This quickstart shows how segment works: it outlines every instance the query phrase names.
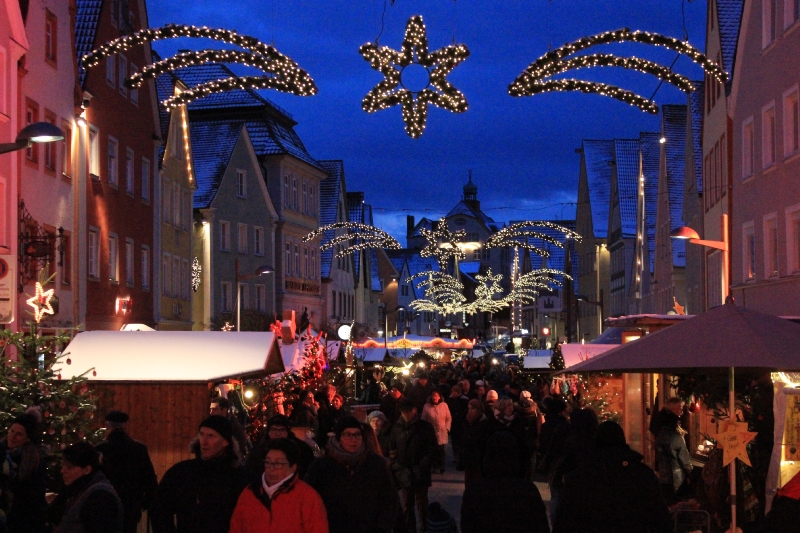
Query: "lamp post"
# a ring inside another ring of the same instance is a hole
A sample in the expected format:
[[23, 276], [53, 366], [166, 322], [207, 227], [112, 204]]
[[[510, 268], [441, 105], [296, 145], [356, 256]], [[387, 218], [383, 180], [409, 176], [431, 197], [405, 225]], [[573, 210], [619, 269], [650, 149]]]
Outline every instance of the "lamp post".
[[235, 261], [235, 267], [237, 298], [237, 302], [236, 307], [237, 311], [236, 318], [236, 328], [237, 332], [241, 331], [240, 327], [241, 305], [241, 289], [239, 285], [240, 282], [255, 278], [267, 273], [274, 273], [274, 267], [267, 265], [262, 265], [257, 268], [253, 274], [241, 274], [239, 268], [239, 258], [237, 257]]
[[0, 154], [6, 153], [23, 149], [28, 147], [34, 143], [46, 143], [59, 141], [64, 139], [64, 134], [62, 130], [53, 124], [45, 122], [38, 122], [29, 125], [22, 129], [17, 136], [15, 142], [0, 144]]
[[[730, 295], [730, 244], [728, 224], [728, 215], [724, 213], [721, 216], [721, 229], [722, 241], [701, 240], [696, 231], [689, 227], [680, 227], [670, 232], [670, 237], [680, 239], [688, 239], [689, 243], [695, 244], [715, 249], [721, 250], [723, 261], [722, 270], [723, 300], [726, 304]], [[736, 513], [737, 509], [736, 494], [736, 459], [729, 464], [729, 476], [732, 514], [730, 531], [736, 532]], [[736, 423], [736, 418], [734, 378], [734, 367], [730, 367], [729, 374], [729, 423]]]
[[[600, 290], [600, 296], [599, 301], [592, 301], [587, 298], [587, 296], [580, 294], [575, 295], [576, 302], [583, 302], [588, 304], [593, 305], [599, 308], [600, 326], [599, 333], [602, 333], [603, 315], [603, 309], [604, 301], [603, 292], [604, 291]], [[580, 308], [578, 305], [577, 310], [578, 336], [580, 334], [580, 328], [579, 324], [580, 318]], [[581, 339], [579, 337], [578, 341], [579, 343]]]

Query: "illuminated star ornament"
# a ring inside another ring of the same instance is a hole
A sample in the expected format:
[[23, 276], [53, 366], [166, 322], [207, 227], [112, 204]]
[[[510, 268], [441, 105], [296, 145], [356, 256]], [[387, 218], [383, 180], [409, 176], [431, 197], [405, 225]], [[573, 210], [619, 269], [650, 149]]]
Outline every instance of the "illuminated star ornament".
[[748, 431], [748, 424], [745, 422], [729, 422], [723, 431], [716, 434], [717, 446], [723, 450], [723, 466], [727, 465], [735, 459], [739, 459], [749, 466], [752, 466], [747, 452], [746, 447], [757, 435], [757, 433]]
[[35, 322], [38, 323], [42, 320], [45, 314], [53, 315], [54, 311], [51, 304], [51, 300], [54, 295], [54, 289], [50, 289], [44, 292], [41, 282], [37, 282], [35, 286], [35, 295], [27, 300], [27, 304], [33, 308], [33, 311]]
[[631, 42], [663, 47], [677, 52], [688, 57], [723, 85], [729, 77], [723, 69], [687, 42], [659, 34], [623, 28], [582, 38], [546, 53], [528, 66], [508, 87], [509, 94], [514, 97], [529, 96], [551, 91], [576, 91], [607, 96], [635, 106], [648, 113], [658, 114], [658, 106], [650, 100], [628, 90], [612, 85], [569, 78], [555, 79], [551, 77], [574, 69], [600, 66], [632, 69], [653, 76], [676, 87], [685, 92], [691, 92], [696, 89], [687, 78], [657, 63], [636, 57], [621, 57], [610, 54], [601, 53], [567, 57], [592, 46], [614, 43]]
[[[406, 133], [413, 138], [421, 137], [426, 125], [427, 105], [431, 104], [454, 113], [461, 113], [467, 110], [468, 106], [466, 99], [462, 93], [446, 80], [447, 75], [471, 54], [464, 44], [453, 44], [429, 53], [426, 30], [422, 17], [415, 14], [407, 22], [403, 43], [400, 51], [373, 43], [368, 43], [361, 46], [359, 52], [372, 68], [384, 75], [385, 79], [374, 87], [365, 97], [362, 102], [362, 109], [368, 114], [400, 104]], [[413, 76], [414, 65], [424, 68], [428, 75], [427, 86], [418, 91], [404, 85], [404, 71]]]
[[111, 41], [94, 50], [81, 59], [81, 65], [87, 69], [98, 65], [103, 59], [146, 42], [180, 37], [209, 38], [241, 47], [245, 50], [207, 50], [182, 52], [174, 56], [143, 67], [142, 71], [134, 73], [125, 82], [129, 88], [139, 88], [145, 80], [155, 78], [160, 74], [180, 68], [208, 63], [236, 63], [260, 69], [267, 75], [241, 77], [235, 76], [199, 84], [164, 100], [161, 104], [168, 108], [176, 107], [216, 93], [239, 89], [272, 89], [300, 96], [309, 96], [317, 93], [315, 82], [297, 63], [279, 52], [273, 46], [264, 44], [254, 37], [242, 35], [230, 30], [172, 24], [154, 29], [143, 29]]
[[465, 255], [459, 245], [460, 240], [464, 238], [466, 234], [464, 230], [459, 230], [455, 232], [451, 232], [448, 227], [446, 221], [443, 217], [434, 226], [434, 230], [429, 230], [425, 228], [420, 229], [422, 236], [426, 238], [428, 243], [420, 252], [420, 257], [435, 257], [439, 264], [441, 270], [445, 270], [449, 258], [453, 257], [459, 259], [464, 259]]

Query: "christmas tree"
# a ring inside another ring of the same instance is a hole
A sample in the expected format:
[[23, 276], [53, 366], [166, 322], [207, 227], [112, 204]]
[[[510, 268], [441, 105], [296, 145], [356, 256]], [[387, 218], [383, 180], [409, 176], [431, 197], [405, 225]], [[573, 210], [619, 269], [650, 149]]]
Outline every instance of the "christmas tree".
[[548, 366], [554, 370], [562, 370], [565, 368], [565, 364], [561, 350], [560, 344], [557, 343], [553, 350], [553, 353], [551, 357], [551, 361]]

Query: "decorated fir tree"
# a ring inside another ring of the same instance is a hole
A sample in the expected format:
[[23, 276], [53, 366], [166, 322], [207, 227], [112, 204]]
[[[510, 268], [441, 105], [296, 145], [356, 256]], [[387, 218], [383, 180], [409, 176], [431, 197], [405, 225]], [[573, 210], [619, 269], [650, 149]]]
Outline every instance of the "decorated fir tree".
[[551, 361], [548, 366], [554, 370], [562, 370], [565, 368], [565, 364], [561, 350], [560, 344], [556, 343], [551, 357]]

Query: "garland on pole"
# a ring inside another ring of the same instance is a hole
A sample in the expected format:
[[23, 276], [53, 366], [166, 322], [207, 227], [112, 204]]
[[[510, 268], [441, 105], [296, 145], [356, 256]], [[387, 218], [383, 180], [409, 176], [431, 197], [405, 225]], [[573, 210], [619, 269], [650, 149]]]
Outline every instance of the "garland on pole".
[[[424, 131], [426, 124], [428, 103], [457, 114], [464, 112], [469, 108], [466, 99], [462, 93], [446, 80], [447, 75], [471, 54], [464, 44], [453, 44], [429, 53], [426, 29], [422, 17], [416, 14], [408, 20], [402, 45], [399, 51], [373, 43], [364, 44], [359, 48], [359, 52], [372, 68], [384, 75], [384, 80], [377, 84], [362, 100], [362, 109], [368, 114], [391, 107], [400, 105], [407, 135], [417, 139]], [[420, 91], [412, 91], [402, 85], [402, 69], [414, 64], [424, 67], [428, 73], [428, 85]]]
[[564, 59], [566, 57], [593, 46], [613, 43], [632, 42], [662, 47], [675, 51], [688, 57], [707, 73], [721, 83], [725, 83], [729, 77], [724, 70], [687, 42], [659, 34], [640, 31], [630, 31], [627, 27], [582, 38], [546, 53], [528, 66], [508, 87], [509, 94], [514, 97], [529, 96], [545, 92], [558, 91], [575, 91], [598, 94], [616, 99], [637, 107], [646, 112], [654, 114], [658, 113], [658, 106], [651, 101], [633, 92], [608, 84], [572, 79], [546, 79], [552, 76], [576, 69], [600, 66], [609, 66], [635, 70], [650, 75], [675, 86], [685, 92], [691, 92], [696, 89], [686, 77], [674, 72], [669, 68], [647, 60], [635, 57], [626, 58], [608, 54], [591, 54]]

